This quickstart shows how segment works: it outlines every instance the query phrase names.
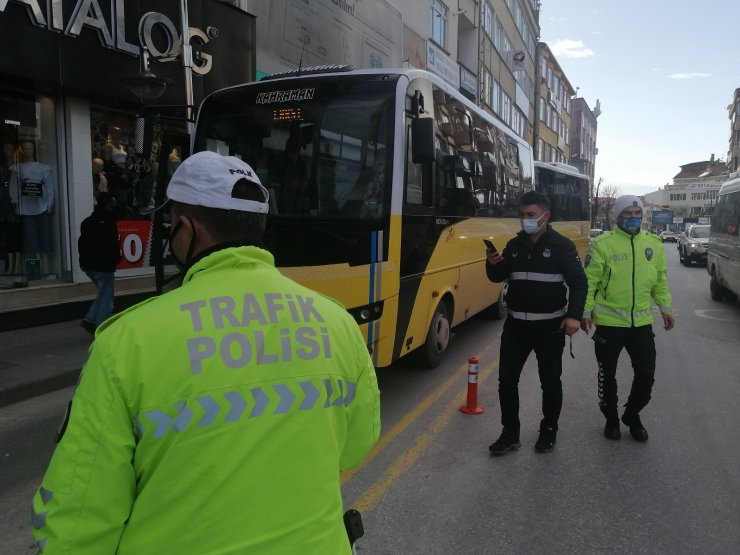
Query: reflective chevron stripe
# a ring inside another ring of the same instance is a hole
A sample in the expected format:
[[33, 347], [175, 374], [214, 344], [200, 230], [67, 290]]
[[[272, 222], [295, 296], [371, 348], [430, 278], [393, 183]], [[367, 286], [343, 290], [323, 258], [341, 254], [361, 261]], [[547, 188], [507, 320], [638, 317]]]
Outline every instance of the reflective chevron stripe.
[[261, 416], [268, 404], [270, 399], [261, 387], [251, 388], [250, 391], [255, 401], [255, 404], [248, 418], [253, 418]]
[[274, 414], [284, 414], [288, 412], [296, 398], [296, 397], [286, 384], [277, 384], [272, 386], [281, 398], [279, 403], [274, 412]]
[[212, 424], [219, 412], [220, 408], [219, 406], [213, 398], [208, 396], [202, 396], [197, 399], [204, 411], [204, 415], [200, 420], [198, 424], [199, 427], [204, 427]]
[[41, 486], [39, 489], [39, 493], [42, 500], [42, 502], [45, 506], [53, 497], [53, 492]]
[[308, 380], [297, 382], [297, 389], [293, 384], [283, 383], [252, 387], [248, 394], [234, 390], [211, 395], [202, 395], [188, 401], [179, 401], [172, 404], [170, 409], [160, 409], [145, 411], [136, 418], [135, 424], [140, 437], [159, 439], [173, 431], [180, 433], [199, 428], [206, 428], [218, 423], [226, 424], [242, 420], [249, 407], [248, 420], [273, 415], [282, 415], [292, 412], [313, 410], [347, 406], [354, 401], [356, 394], [356, 383], [340, 380], [323, 379], [320, 386], [315, 382]]
[[310, 410], [314, 406], [320, 395], [319, 391], [312, 382], [308, 381], [303, 381], [298, 383], [305, 395], [303, 400], [300, 405], [298, 410]]
[[46, 518], [49, 511], [45, 511], [38, 514], [32, 514], [32, 520], [31, 522], [34, 529], [39, 529], [44, 527], [46, 523]]
[[185, 430], [192, 419], [193, 415], [192, 411], [188, 408], [186, 402], [180, 402], [175, 404], [179, 411], [178, 415], [174, 422], [173, 429], [178, 432], [181, 432]]
[[234, 391], [225, 392], [224, 395], [230, 403], [231, 407], [229, 412], [225, 419], [225, 422], [231, 422], [238, 421], [247, 406], [246, 402], [238, 392]]

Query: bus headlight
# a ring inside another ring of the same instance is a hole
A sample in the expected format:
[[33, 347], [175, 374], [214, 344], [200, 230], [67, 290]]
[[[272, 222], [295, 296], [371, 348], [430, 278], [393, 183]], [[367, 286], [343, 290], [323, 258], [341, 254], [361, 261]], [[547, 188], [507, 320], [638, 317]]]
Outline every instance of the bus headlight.
[[383, 301], [379, 301], [377, 302], [362, 306], [349, 309], [348, 310], [358, 324], [365, 324], [369, 322], [377, 320], [382, 316], [383, 308]]

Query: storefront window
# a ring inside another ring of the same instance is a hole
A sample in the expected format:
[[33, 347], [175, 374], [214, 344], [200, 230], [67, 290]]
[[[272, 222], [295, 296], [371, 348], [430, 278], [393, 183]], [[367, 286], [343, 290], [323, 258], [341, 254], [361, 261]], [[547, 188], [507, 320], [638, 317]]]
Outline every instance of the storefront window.
[[141, 211], [148, 209], [153, 201], [154, 175], [150, 162], [137, 155], [134, 148], [136, 119], [133, 115], [97, 109], [92, 109], [91, 114], [91, 128], [93, 187], [92, 195], [96, 196], [100, 192], [109, 192], [116, 198], [119, 218], [123, 220], [141, 219]]
[[[180, 164], [183, 152], [182, 146], [163, 139], [166, 134], [184, 126], [180, 120], [176, 125], [151, 121], [149, 150], [146, 157], [136, 151], [136, 116], [103, 108], [92, 107], [90, 115], [93, 186], [91, 193], [95, 198], [101, 192], [108, 192], [116, 198], [117, 208], [117, 221], [123, 256], [117, 268], [119, 277], [141, 274], [151, 270], [153, 263], [151, 248], [153, 215], [150, 211], [155, 205], [157, 199], [162, 200], [164, 194], [156, 195], [156, 180], [163, 177], [166, 184], [169, 177]], [[166, 164], [165, 173], [161, 177], [160, 163]]]
[[58, 175], [58, 161], [54, 103], [51, 98], [6, 91], [0, 91], [0, 186], [0, 287], [6, 288], [42, 284], [61, 279], [62, 255], [60, 225], [60, 189]]

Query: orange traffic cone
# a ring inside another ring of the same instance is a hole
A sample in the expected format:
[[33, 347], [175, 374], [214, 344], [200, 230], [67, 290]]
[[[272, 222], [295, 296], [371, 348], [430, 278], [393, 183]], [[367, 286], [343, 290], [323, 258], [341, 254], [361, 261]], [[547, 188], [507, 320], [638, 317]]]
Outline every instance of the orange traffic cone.
[[461, 406], [459, 409], [462, 413], [473, 415], [478, 415], [483, 413], [484, 409], [478, 405], [478, 396], [477, 392], [478, 382], [478, 366], [479, 362], [476, 357], [469, 358], [467, 400], [466, 404]]

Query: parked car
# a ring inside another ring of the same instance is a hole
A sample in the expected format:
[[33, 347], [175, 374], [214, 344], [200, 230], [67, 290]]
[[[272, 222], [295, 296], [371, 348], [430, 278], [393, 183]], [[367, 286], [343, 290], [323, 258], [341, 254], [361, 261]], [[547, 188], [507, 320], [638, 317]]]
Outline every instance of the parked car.
[[740, 292], [740, 173], [733, 173], [730, 180], [724, 183], [718, 193], [717, 200], [712, 216], [708, 254], [707, 270], [711, 277], [709, 286], [711, 298], [717, 301], [726, 300], [731, 302], [736, 300]]
[[691, 224], [679, 238], [678, 247], [679, 255], [679, 259], [681, 263], [687, 266], [694, 262], [707, 264], [707, 257], [710, 229], [710, 225], [698, 224]]
[[675, 232], [666, 230], [659, 233], [662, 240], [662, 242], [677, 242], [677, 235]]

